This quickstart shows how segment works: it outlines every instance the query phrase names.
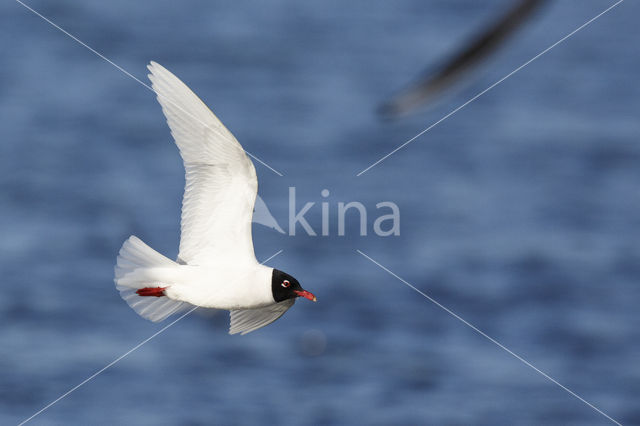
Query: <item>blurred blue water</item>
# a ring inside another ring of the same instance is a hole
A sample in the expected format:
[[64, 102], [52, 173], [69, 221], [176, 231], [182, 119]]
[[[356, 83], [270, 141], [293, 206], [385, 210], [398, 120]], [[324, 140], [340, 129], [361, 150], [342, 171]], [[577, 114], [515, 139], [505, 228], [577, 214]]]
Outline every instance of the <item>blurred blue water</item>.
[[[147, 61], [159, 61], [190, 85], [214, 110], [248, 150], [285, 174], [281, 178], [259, 164], [260, 193], [278, 221], [286, 227], [288, 186], [296, 186], [299, 205], [322, 201], [320, 190], [329, 189], [331, 237], [287, 236], [256, 225], [254, 239], [260, 260], [284, 249], [271, 265], [290, 272], [319, 297], [319, 304], [300, 303], [273, 325], [244, 337], [227, 336], [228, 314], [189, 316], [33, 420], [31, 424], [293, 424], [608, 424], [606, 419], [486, 340], [355, 252], [358, 248], [474, 324], [624, 424], [640, 424], [640, 339], [638, 307], [640, 300], [640, 147], [637, 2], [625, 3], [360, 178], [356, 173], [607, 7], [610, 1], [553, 2], [486, 66], [477, 78], [437, 107], [393, 123], [380, 122], [372, 112], [377, 104], [428, 65], [433, 65], [503, 9], [507, 1], [292, 2], [99, 2], [32, 2], [32, 6], [143, 80]], [[170, 258], [177, 254], [183, 173], [180, 160], [153, 94], [12, 1], [0, 5], [1, 40], [0, 95], [0, 250], [3, 296], [0, 300], [0, 424], [16, 424], [164, 326], [143, 321], [120, 299], [112, 283], [114, 258], [124, 238], [133, 233]], [[360, 237], [352, 221], [345, 237], [336, 236], [338, 201], [362, 201], [373, 215], [377, 201], [394, 200], [401, 209], [401, 237]], [[314, 229], [321, 229], [318, 204], [307, 217]]]

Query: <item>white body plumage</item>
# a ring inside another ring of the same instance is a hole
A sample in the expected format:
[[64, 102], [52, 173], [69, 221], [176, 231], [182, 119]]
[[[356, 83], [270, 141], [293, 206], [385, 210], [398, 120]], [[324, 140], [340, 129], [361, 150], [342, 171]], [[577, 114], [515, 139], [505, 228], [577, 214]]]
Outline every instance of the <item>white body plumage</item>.
[[[152, 249], [135, 236], [130, 237], [121, 248], [115, 270], [115, 283], [123, 298], [140, 315], [153, 321], [160, 321], [173, 314], [194, 306], [231, 310], [231, 333], [247, 333], [275, 321], [293, 305], [296, 294], [315, 301], [315, 296], [303, 290], [293, 277], [288, 276], [298, 287], [290, 298], [279, 297], [280, 303], [275, 300], [274, 291], [281, 292], [276, 282], [274, 269], [260, 264], [255, 257], [251, 232], [251, 222], [257, 191], [257, 179], [254, 166], [236, 139], [196, 95], [176, 77], [157, 63], [151, 62], [149, 77], [184, 163], [185, 171], [185, 190], [182, 209], [180, 247], [177, 261], [171, 260]], [[140, 290], [159, 289], [158, 297], [143, 296]], [[277, 271], [284, 287], [290, 282], [282, 277], [284, 273]]]

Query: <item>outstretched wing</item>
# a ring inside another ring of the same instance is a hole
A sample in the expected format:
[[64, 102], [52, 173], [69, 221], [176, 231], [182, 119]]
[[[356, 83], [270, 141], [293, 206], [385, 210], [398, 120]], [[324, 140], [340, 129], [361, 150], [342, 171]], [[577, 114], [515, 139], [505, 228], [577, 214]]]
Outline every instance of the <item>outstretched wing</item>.
[[295, 302], [295, 299], [287, 299], [287, 300], [262, 308], [257, 309], [237, 310], [230, 311], [230, 327], [229, 334], [235, 334], [240, 333], [243, 335], [272, 323], [282, 316]]
[[427, 73], [406, 89], [394, 96], [379, 108], [379, 112], [390, 118], [410, 112], [422, 105], [434, 100], [441, 93], [458, 81], [468, 72], [478, 66], [481, 62], [495, 51], [508, 39], [510, 35], [523, 25], [546, 0], [520, 0], [504, 15], [483, 32], [473, 39], [472, 43], [459, 51], [450, 59], [435, 74]]
[[178, 260], [188, 264], [204, 264], [231, 258], [236, 262], [244, 260], [255, 261], [251, 231], [251, 221], [257, 190], [257, 179], [254, 166], [239, 143], [207, 106], [179, 79], [159, 64], [152, 61], [148, 67], [151, 73], [149, 77], [184, 163], [186, 179], [182, 209], [181, 236]]

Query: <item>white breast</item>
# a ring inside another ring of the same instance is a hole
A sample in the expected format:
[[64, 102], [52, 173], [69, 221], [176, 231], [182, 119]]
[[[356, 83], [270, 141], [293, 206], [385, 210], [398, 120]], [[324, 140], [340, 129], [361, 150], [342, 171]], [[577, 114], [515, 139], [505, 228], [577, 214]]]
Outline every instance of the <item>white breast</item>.
[[180, 265], [179, 275], [171, 286], [165, 290], [165, 294], [171, 299], [184, 301], [197, 306], [227, 310], [236, 309], [247, 309], [263, 307], [275, 303], [272, 295], [271, 282], [273, 269], [256, 263], [255, 264], [233, 265], [210, 265], [202, 266]]

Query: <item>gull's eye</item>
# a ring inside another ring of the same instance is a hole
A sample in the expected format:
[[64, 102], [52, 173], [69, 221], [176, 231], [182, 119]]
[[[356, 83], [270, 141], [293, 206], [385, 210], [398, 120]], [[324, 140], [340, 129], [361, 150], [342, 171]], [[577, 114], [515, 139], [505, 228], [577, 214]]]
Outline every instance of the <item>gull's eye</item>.
[[290, 282], [288, 280], [284, 280], [281, 284], [281, 286], [286, 288], [290, 287]]

